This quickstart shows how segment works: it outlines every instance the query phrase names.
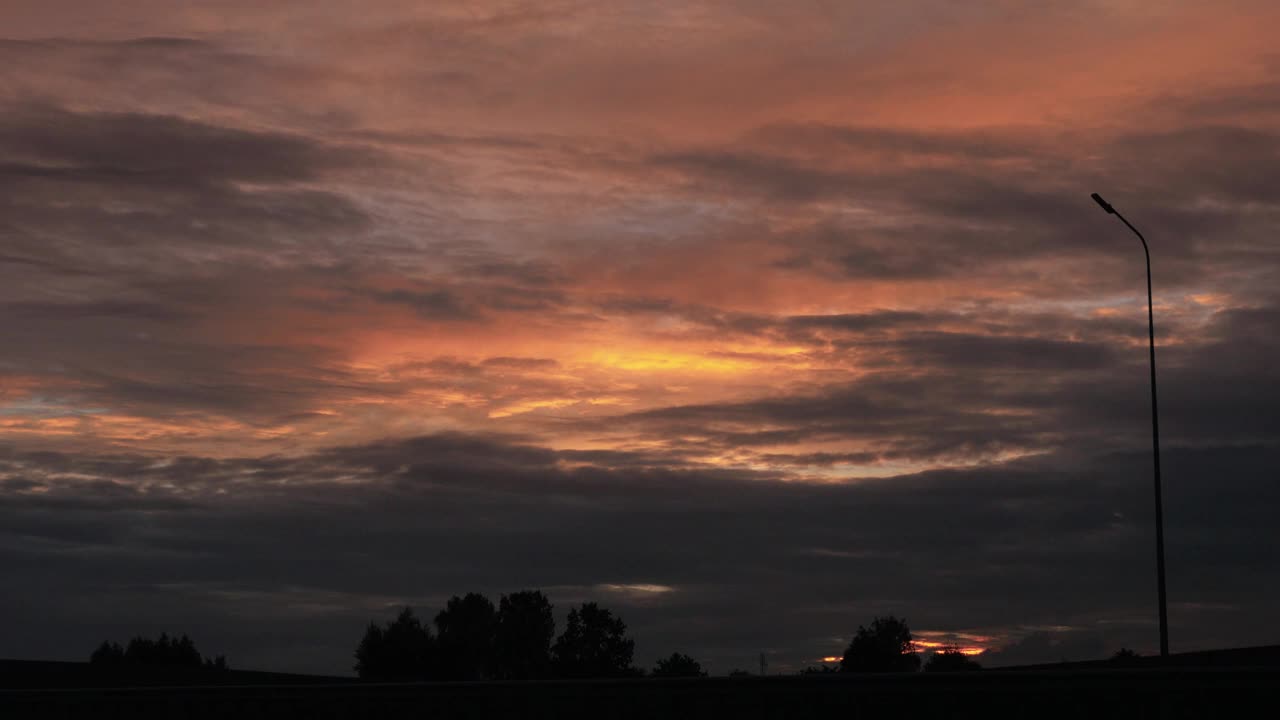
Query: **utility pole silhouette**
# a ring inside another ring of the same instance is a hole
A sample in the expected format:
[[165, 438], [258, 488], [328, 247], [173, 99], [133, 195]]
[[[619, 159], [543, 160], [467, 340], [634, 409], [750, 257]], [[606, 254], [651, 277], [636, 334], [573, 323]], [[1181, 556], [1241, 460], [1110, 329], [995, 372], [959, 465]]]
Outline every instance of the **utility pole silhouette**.
[[1149, 339], [1149, 357], [1153, 446], [1155, 512], [1157, 555], [1157, 570], [1160, 636], [1160, 653], [1163, 658], [1169, 655], [1163, 528], [1162, 488], [1160, 462], [1155, 359], [1152, 281], [1149, 247], [1142, 234], [1121, 214], [1096, 192], [1090, 196], [1109, 214], [1115, 215], [1141, 240], [1146, 260], [1148, 301]]

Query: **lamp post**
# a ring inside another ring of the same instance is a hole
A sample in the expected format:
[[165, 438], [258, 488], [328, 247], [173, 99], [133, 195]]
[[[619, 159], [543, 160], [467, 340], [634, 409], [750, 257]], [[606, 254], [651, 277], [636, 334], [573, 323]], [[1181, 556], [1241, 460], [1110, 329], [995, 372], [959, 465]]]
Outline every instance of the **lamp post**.
[[1168, 657], [1168, 627], [1166, 593], [1163, 529], [1162, 486], [1161, 482], [1156, 380], [1151, 264], [1149, 249], [1144, 237], [1128, 220], [1098, 194], [1094, 193], [1090, 196], [1109, 214], [1116, 216], [1141, 240], [1146, 258], [1148, 302], [1149, 340], [1149, 354], [1154, 471], [1154, 485], [1159, 615], [1160, 643], [1160, 653], [1162, 657]]

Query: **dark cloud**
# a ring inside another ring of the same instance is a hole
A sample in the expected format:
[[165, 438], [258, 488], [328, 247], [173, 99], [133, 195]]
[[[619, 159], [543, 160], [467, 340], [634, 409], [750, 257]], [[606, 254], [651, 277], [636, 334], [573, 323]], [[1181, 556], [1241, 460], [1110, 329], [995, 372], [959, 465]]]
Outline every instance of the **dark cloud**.
[[76, 113], [52, 107], [10, 107], [0, 124], [0, 154], [8, 160], [4, 177], [37, 176], [59, 181], [199, 188], [207, 184], [238, 182], [282, 183], [315, 180], [323, 171], [360, 161], [363, 157], [346, 148], [325, 147], [302, 136], [220, 127], [175, 117], [136, 113]]
[[[776, 267], [854, 280], [992, 277], [1007, 288], [1042, 297], [1120, 292], [1133, 284], [1131, 267], [1140, 259], [1130, 241], [1089, 203], [1088, 193], [1101, 190], [1127, 213], [1152, 240], [1161, 288], [1185, 287], [1225, 273], [1275, 262], [1274, 213], [1266, 210], [1280, 203], [1266, 158], [1276, 155], [1279, 136], [1269, 129], [1216, 125], [1189, 125], [1173, 131], [1154, 130], [1082, 134], [1069, 140], [1079, 157], [1064, 154], [1062, 140], [1046, 133], [1013, 134], [998, 142], [987, 130], [972, 136], [867, 127], [779, 127], [725, 146], [652, 156], [650, 163], [685, 177], [688, 191], [718, 197], [748, 197], [769, 205], [771, 212], [803, 212], [805, 222], [774, 236], [775, 242], [792, 250]], [[844, 143], [889, 155], [888, 160], [813, 151], [824, 143]], [[825, 212], [831, 203], [866, 210], [897, 221], [868, 224], [858, 215]], [[902, 154], [937, 155], [947, 161], [912, 164]], [[1063, 272], [1051, 273], [1028, 267], [1031, 262], [1054, 262]]]
[[1235, 121], [1243, 117], [1263, 117], [1280, 112], [1280, 82], [1267, 81], [1259, 83], [1201, 92], [1194, 95], [1166, 96], [1154, 99], [1151, 103], [1152, 109], [1165, 112], [1172, 111], [1180, 115], [1188, 115], [1200, 118], [1209, 118], [1221, 121]]
[[141, 113], [72, 112], [53, 106], [9, 103], [0, 126], [0, 186], [5, 187], [5, 219], [11, 230], [7, 254], [12, 261], [63, 274], [104, 274], [126, 266], [134, 274], [162, 263], [172, 266], [177, 259], [192, 260], [211, 246], [279, 252], [306, 238], [313, 258], [325, 254], [315, 243], [334, 231], [358, 231], [368, 218], [348, 199], [307, 185], [333, 172], [374, 162], [371, 153], [327, 144], [299, 135], [232, 128], [170, 116]]
[[424, 291], [418, 292], [402, 289], [383, 291], [370, 291], [370, 296], [379, 301], [404, 305], [413, 309], [417, 314], [426, 319], [453, 321], [470, 320], [476, 317], [473, 310], [465, 306], [464, 301], [455, 294], [445, 290]]
[[1104, 659], [1123, 647], [1109, 641], [1102, 632], [1065, 628], [1057, 631], [1038, 630], [1030, 633], [1016, 642], [982, 657], [983, 663], [990, 667], [1059, 662], [1065, 662], [1073, 658]]
[[923, 364], [935, 364], [951, 370], [974, 368], [994, 370], [1013, 369], [1060, 372], [1078, 370], [1093, 370], [1112, 367], [1117, 363], [1114, 347], [1100, 344], [1033, 337], [1006, 337], [956, 333], [922, 332], [898, 340], [896, 344], [898, 349], [910, 358]]
[[[638, 635], [642, 656], [686, 647], [722, 671], [767, 647], [778, 666], [799, 667], [838, 650], [858, 623], [884, 611], [906, 615], [918, 631], [1027, 633], [1045, 625], [1099, 639], [1088, 647], [1021, 640], [1010, 649], [1018, 661], [1080, 659], [1123, 645], [1150, 647], [1149, 498], [1142, 453], [1082, 458], [1047, 456], [998, 466], [829, 485], [778, 482], [754, 473], [682, 469], [626, 469], [630, 461], [604, 453], [567, 455], [500, 437], [442, 435], [335, 449], [301, 457], [221, 460], [21, 453], [9, 447], [0, 456], [0, 473], [39, 479], [42, 493], [21, 482], [5, 486], [0, 544], [7, 570], [5, 613], [41, 630], [42, 647], [16, 636], [14, 653], [36, 655], [87, 653], [83, 628], [150, 627], [167, 619], [187, 629], [235, 625], [217, 648], [245, 665], [343, 672], [361, 624], [404, 601], [431, 609], [449, 594], [474, 588], [491, 593], [527, 586], [548, 588], [563, 611], [570, 599], [595, 597], [620, 611]], [[1275, 448], [1171, 449], [1167, 490], [1171, 595], [1186, 606], [1173, 615], [1180, 647], [1198, 644], [1206, 637], [1243, 645], [1279, 631], [1264, 612], [1279, 591], [1264, 570], [1278, 559], [1269, 543], [1271, 484], [1258, 482], [1277, 459]], [[288, 649], [253, 634], [274, 627], [278, 618], [286, 635], [309, 629], [324, 654]], [[1235, 608], [1201, 624], [1195, 604]], [[34, 595], [50, 598], [39, 612], [23, 602]], [[94, 609], [75, 600], [95, 596]], [[957, 627], [956, 606], [967, 608]]]
[[489, 367], [508, 368], [523, 370], [546, 370], [556, 368], [559, 364], [555, 359], [547, 358], [503, 357], [503, 356], [486, 358], [482, 364]]
[[161, 323], [172, 323], [190, 319], [189, 315], [180, 310], [158, 303], [115, 301], [107, 301], [87, 303], [44, 303], [26, 302], [12, 303], [5, 306], [5, 311], [21, 318], [39, 321], [74, 320], [93, 318], [128, 318]]
[[233, 328], [246, 306], [298, 313], [316, 304], [315, 293], [298, 293], [298, 288], [331, 286], [361, 271], [346, 259], [349, 234], [363, 232], [370, 218], [346, 197], [311, 186], [322, 177], [372, 161], [374, 156], [292, 134], [237, 129], [170, 116], [141, 113], [74, 112], [50, 105], [10, 103], [0, 126], [6, 252], [0, 260], [0, 322], [7, 340], [4, 371], [43, 379], [45, 399], [72, 411], [113, 412], [165, 418], [176, 412], [228, 414], [253, 421], [307, 411], [321, 394], [351, 386], [351, 377], [335, 368], [332, 350], [261, 341], [229, 342], [213, 327]]

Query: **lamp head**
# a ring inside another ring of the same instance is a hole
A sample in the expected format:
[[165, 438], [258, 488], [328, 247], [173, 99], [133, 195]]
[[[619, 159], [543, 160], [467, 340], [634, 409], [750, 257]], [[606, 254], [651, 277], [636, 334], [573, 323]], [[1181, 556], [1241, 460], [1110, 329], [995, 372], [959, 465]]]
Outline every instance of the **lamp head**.
[[1116, 214], [1115, 209], [1097, 193], [1092, 193], [1091, 195], [1092, 199], [1096, 202], [1109, 214]]

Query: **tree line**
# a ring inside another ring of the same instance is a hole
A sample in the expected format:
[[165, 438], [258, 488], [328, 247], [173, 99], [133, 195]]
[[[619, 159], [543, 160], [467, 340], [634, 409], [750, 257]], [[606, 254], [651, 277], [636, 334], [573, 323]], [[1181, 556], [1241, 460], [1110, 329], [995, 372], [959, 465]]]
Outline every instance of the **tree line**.
[[[565, 629], [557, 636], [552, 604], [541, 591], [527, 590], [500, 596], [497, 606], [479, 592], [450, 598], [429, 624], [421, 620], [409, 606], [383, 625], [370, 622], [355, 649], [355, 671], [361, 679], [392, 682], [446, 680], [525, 680], [648, 677], [701, 677], [707, 674], [696, 659], [679, 651], [659, 660], [649, 672], [633, 665], [635, 643], [621, 617], [591, 601], [569, 610]], [[914, 672], [922, 669], [921, 657], [915, 651], [911, 632], [905, 620], [889, 615], [858, 628], [838, 665], [805, 668], [801, 674]], [[125, 646], [105, 640], [89, 657], [95, 667], [123, 669], [174, 668], [189, 670], [228, 670], [225, 656], [203, 657], [187, 635], [173, 636], [163, 633], [158, 638], [134, 637]], [[922, 666], [925, 672], [969, 671], [981, 669], [978, 663], [953, 646], [934, 652]], [[729, 676], [751, 675], [747, 671], [735, 670]], [[1122, 650], [1117, 659], [1137, 654]]]
[[[479, 592], [452, 597], [428, 624], [407, 607], [383, 625], [370, 622], [355, 649], [355, 670], [361, 679], [380, 681], [474, 680], [521, 680], [650, 677], [701, 677], [707, 674], [695, 658], [677, 651], [660, 660], [648, 671], [633, 664], [635, 643], [621, 617], [591, 601], [570, 609], [564, 630], [557, 636], [552, 604], [541, 591], [529, 590], [502, 595], [497, 606]], [[889, 615], [858, 627], [838, 664], [803, 668], [801, 674], [977, 671], [982, 666], [956, 647], [941, 647], [922, 662], [906, 620]], [[106, 640], [89, 656], [93, 666], [122, 669], [175, 668], [191, 670], [229, 670], [225, 656], [204, 657], [187, 635], [161, 634], [155, 639], [137, 636], [124, 645]], [[1132, 664], [1140, 655], [1124, 648], [1111, 657], [1116, 665]], [[735, 669], [729, 676], [746, 676], [752, 673]]]
[[[633, 665], [634, 640], [628, 636], [625, 622], [594, 601], [570, 609], [564, 630], [556, 637], [552, 604], [541, 591], [529, 590], [502, 595], [497, 606], [479, 592], [452, 597], [430, 623], [424, 623], [408, 606], [383, 626], [371, 621], [355, 650], [355, 670], [362, 679], [389, 681], [440, 680], [522, 680], [638, 677], [646, 673]], [[698, 661], [678, 652], [658, 662], [650, 674], [661, 677], [705, 676]]]
[[[541, 591], [528, 590], [501, 596], [497, 606], [480, 593], [452, 597], [429, 625], [407, 607], [383, 626], [371, 621], [355, 650], [355, 670], [362, 679], [386, 681], [451, 680], [519, 680], [642, 677], [697, 677], [706, 675], [697, 659], [678, 651], [661, 660], [648, 673], [633, 665], [634, 640], [627, 635], [624, 620], [592, 601], [569, 610], [565, 630], [556, 638], [552, 604]], [[904, 620], [890, 616], [875, 618], [869, 626], [859, 626], [838, 666], [807, 668], [804, 673], [845, 672], [853, 673], [912, 672], [922, 669], [921, 657], [914, 649], [911, 631]], [[981, 669], [979, 664], [956, 648], [949, 647], [934, 652], [922, 668], [927, 672], [969, 671]]]
[[105, 640], [90, 656], [90, 663], [98, 667], [127, 669], [148, 668], [171, 668], [195, 670], [229, 670], [225, 657], [221, 655], [206, 658], [197, 650], [193, 641], [185, 634], [178, 636], [171, 636], [162, 632], [156, 640], [136, 635], [125, 646]]

